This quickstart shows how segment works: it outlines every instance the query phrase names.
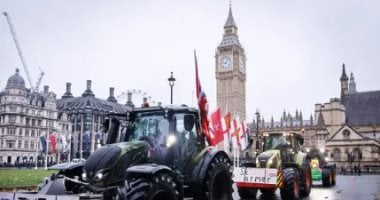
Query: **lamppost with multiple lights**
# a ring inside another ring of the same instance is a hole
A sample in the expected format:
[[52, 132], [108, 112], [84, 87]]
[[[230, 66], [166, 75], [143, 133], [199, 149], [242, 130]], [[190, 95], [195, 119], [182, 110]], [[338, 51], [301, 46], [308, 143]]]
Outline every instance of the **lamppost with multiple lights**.
[[171, 104], [173, 104], [173, 88], [176, 80], [173, 76], [173, 72], [171, 72], [171, 76], [167, 79], [171, 88]]

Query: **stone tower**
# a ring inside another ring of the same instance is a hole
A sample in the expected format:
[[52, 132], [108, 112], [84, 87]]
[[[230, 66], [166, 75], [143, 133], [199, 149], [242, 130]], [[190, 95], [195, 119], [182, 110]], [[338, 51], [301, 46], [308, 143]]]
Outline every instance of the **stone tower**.
[[238, 29], [232, 14], [231, 4], [230, 6], [227, 20], [224, 26], [224, 31], [223, 38], [216, 50], [215, 61], [215, 69], [217, 93], [216, 95], [217, 99], [217, 105], [221, 110], [223, 115], [228, 112], [231, 112], [232, 116], [235, 117], [239, 116], [240, 120], [244, 120], [246, 117], [246, 58], [244, 49], [240, 43], [237, 33]]

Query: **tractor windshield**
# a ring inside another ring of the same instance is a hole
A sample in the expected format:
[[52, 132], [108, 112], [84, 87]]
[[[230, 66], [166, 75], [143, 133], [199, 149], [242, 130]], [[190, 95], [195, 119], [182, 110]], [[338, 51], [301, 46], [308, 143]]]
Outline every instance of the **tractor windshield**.
[[270, 150], [273, 149], [278, 149], [285, 148], [288, 146], [290, 146], [291, 142], [290, 138], [288, 138], [284, 136], [281, 134], [272, 134], [270, 135], [265, 137], [264, 144], [264, 151]]
[[168, 135], [169, 129], [169, 122], [164, 116], [164, 112], [153, 112], [149, 113], [139, 113], [135, 118], [129, 125], [127, 129], [127, 135], [126, 140], [129, 141], [147, 140], [156, 144], [165, 144], [165, 137], [167, 133]]

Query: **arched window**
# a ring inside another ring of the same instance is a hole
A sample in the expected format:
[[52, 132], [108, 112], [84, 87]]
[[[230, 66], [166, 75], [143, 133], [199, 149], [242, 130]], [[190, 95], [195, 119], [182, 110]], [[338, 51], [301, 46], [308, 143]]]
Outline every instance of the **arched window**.
[[357, 147], [355, 147], [352, 152], [353, 158], [354, 161], [358, 161], [360, 158], [361, 150]]
[[341, 153], [340, 149], [336, 148], [333, 150], [333, 160], [336, 161], [340, 161], [341, 159]]

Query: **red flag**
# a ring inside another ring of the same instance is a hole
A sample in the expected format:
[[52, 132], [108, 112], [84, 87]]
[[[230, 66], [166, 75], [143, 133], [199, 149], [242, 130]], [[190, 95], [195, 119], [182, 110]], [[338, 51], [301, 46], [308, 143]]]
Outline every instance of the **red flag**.
[[203, 130], [204, 133], [206, 137], [207, 141], [211, 146], [212, 144], [212, 140], [209, 133], [209, 122], [207, 117], [208, 115], [208, 107], [206, 95], [203, 91], [201, 87], [201, 86], [198, 74], [198, 66], [197, 62], [196, 51], [194, 50], [195, 65], [196, 79], [196, 91], [198, 102], [198, 106], [200, 111], [201, 123]]
[[50, 134], [49, 136], [51, 147], [52, 145], [52, 152], [55, 153], [56, 153], [56, 136], [54, 134]]
[[213, 135], [210, 134], [211, 143], [210, 145], [214, 146], [223, 141], [224, 137], [223, 135], [223, 131], [221, 119], [221, 113], [219, 107], [215, 112], [211, 114], [211, 119], [213, 131]]
[[235, 147], [240, 147], [239, 134], [240, 130], [240, 126], [238, 122], [239, 121], [238, 119], [234, 119], [233, 122], [234, 130], [231, 135], [232, 141], [232, 145]]

